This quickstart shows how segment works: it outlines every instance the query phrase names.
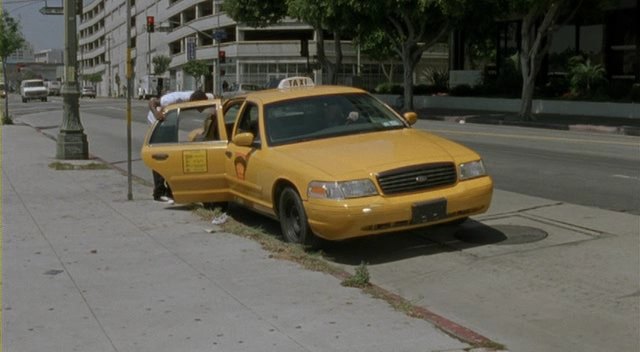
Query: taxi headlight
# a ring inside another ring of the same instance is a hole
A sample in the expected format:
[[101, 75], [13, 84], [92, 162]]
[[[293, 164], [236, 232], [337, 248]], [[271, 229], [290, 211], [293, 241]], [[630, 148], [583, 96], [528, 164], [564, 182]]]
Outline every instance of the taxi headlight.
[[338, 200], [350, 198], [355, 198], [375, 195], [378, 193], [373, 183], [368, 179], [360, 179], [362, 180], [357, 180], [337, 182], [330, 182], [314, 181], [309, 183], [307, 194], [309, 198], [326, 199], [334, 199]]
[[459, 164], [460, 171], [459, 180], [465, 180], [482, 176], [486, 175], [486, 171], [482, 160], [479, 160], [470, 162]]

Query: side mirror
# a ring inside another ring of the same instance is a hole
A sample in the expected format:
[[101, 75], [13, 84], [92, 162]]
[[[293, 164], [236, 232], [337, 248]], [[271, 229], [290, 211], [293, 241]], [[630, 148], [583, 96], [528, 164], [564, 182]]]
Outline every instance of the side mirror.
[[404, 119], [410, 124], [408, 125], [413, 125], [417, 122], [418, 118], [418, 117], [417, 113], [413, 112], [407, 112], [403, 114]]
[[245, 147], [249, 147], [253, 145], [254, 137], [253, 133], [248, 132], [244, 132], [246, 133], [240, 133], [236, 135], [232, 138], [232, 141], [235, 145]]

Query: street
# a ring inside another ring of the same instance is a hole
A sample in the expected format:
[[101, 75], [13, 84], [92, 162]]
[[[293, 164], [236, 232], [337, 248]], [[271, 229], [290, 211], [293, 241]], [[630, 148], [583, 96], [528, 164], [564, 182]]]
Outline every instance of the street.
[[[479, 152], [495, 182], [494, 201], [489, 212], [473, 219], [460, 228], [440, 227], [363, 239], [336, 244], [326, 249], [327, 259], [352, 271], [363, 261], [368, 264], [372, 282], [506, 345], [511, 351], [634, 351], [640, 346], [640, 245], [640, 139], [636, 137], [489, 125], [459, 124], [421, 119], [416, 126], [465, 144]], [[126, 169], [126, 140], [125, 101], [121, 99], [81, 99], [80, 115], [89, 143], [90, 154], [122, 170]], [[16, 124], [28, 124], [55, 138], [62, 118], [62, 99], [54, 96], [49, 102], [20, 103], [13, 94], [10, 98], [10, 111]], [[150, 182], [152, 175], [139, 159], [139, 150], [147, 128], [146, 101], [133, 100], [133, 174]], [[278, 232], [272, 221], [260, 218], [261, 226]]]

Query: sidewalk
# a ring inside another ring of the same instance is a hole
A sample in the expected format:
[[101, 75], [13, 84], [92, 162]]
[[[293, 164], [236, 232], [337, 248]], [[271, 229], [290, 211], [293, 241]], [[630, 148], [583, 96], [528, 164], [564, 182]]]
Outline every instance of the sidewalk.
[[48, 166], [55, 161], [55, 142], [30, 126], [2, 126], [3, 294], [3, 351], [209, 351], [460, 351], [471, 346], [443, 332], [430, 322], [409, 317], [358, 289], [341, 286], [339, 279], [331, 275], [307, 270], [292, 262], [274, 259], [255, 242], [227, 233], [208, 233], [211, 224], [200, 219], [184, 206], [166, 206], [152, 202], [149, 187], [134, 182], [133, 201], [127, 201], [127, 178], [115, 169], [56, 171]]
[[457, 122], [460, 123], [471, 123], [494, 124], [541, 128], [594, 132], [624, 134], [627, 135], [640, 136], [640, 118], [628, 118], [600, 116], [602, 117], [571, 115], [549, 114], [535, 114], [533, 121], [522, 121], [517, 114], [505, 112], [456, 109], [424, 108], [417, 111], [420, 119], [426, 119]]

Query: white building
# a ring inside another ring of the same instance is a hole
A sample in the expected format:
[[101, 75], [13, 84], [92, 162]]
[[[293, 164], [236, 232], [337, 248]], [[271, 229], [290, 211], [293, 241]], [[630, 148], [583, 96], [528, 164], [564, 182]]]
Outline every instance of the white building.
[[[85, 4], [79, 22], [79, 41], [78, 56], [80, 75], [102, 73], [103, 81], [97, 85], [97, 95], [102, 96], [121, 96], [125, 94], [126, 73], [127, 38], [130, 37], [134, 92], [145, 75], [153, 74], [153, 57], [166, 56], [171, 59], [170, 69], [162, 75], [165, 81], [164, 88], [170, 90], [190, 90], [196, 88], [196, 79], [186, 74], [182, 68], [188, 62], [187, 53], [188, 41], [195, 40], [196, 46], [195, 53], [196, 59], [211, 63], [211, 72], [215, 72], [218, 52], [222, 50], [227, 58], [220, 68], [223, 74], [218, 82], [214, 80], [217, 75], [206, 76], [200, 85], [208, 92], [218, 91], [224, 80], [230, 84], [236, 82], [265, 84], [271, 79], [278, 79], [289, 76], [305, 74], [318, 66], [314, 59], [316, 52], [314, 32], [310, 26], [291, 20], [266, 28], [251, 28], [238, 24], [220, 11], [222, 0], [131, 0], [131, 32], [129, 37], [126, 32], [127, 9], [125, 0], [96, 0], [89, 4]], [[359, 76], [359, 82], [366, 88], [372, 88], [385, 79], [380, 65], [359, 54], [349, 41], [342, 41], [343, 62], [338, 81], [345, 84], [355, 83], [353, 77]], [[426, 54], [430, 58], [446, 65], [448, 53], [446, 45]], [[333, 60], [334, 54], [333, 40], [325, 40], [326, 55]], [[155, 32], [147, 33], [147, 16], [154, 16]], [[301, 56], [303, 40], [308, 42], [309, 58]], [[219, 42], [213, 39], [214, 32], [224, 33], [224, 38]], [[315, 70], [315, 80], [322, 80], [321, 74]], [[396, 65], [396, 70], [401, 70], [401, 65]], [[170, 33], [160, 29], [171, 29]], [[402, 80], [399, 73], [397, 79]]]
[[31, 44], [26, 41], [24, 47], [19, 49], [7, 58], [7, 63], [29, 63], [34, 62], [34, 53], [33, 48]]
[[44, 49], [46, 50], [41, 50], [37, 52], [33, 53], [34, 62], [41, 63], [51, 63], [64, 64], [64, 53], [62, 49]]

